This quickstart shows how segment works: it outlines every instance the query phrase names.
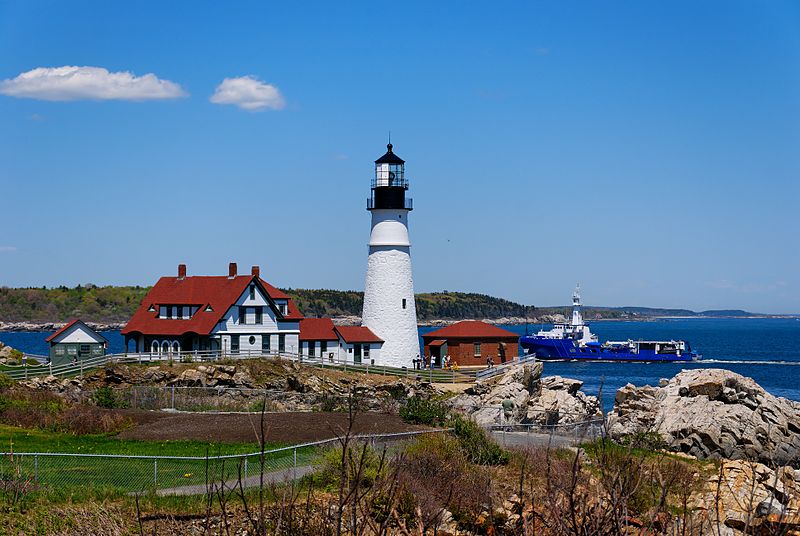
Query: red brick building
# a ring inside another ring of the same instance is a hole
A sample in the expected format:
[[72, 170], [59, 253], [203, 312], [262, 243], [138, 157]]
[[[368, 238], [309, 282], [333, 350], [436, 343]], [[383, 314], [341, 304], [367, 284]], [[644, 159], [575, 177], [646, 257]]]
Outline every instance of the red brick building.
[[487, 358], [491, 356], [496, 365], [514, 359], [518, 356], [518, 347], [519, 335], [510, 331], [479, 321], [462, 321], [423, 335], [424, 349], [424, 355], [432, 359], [434, 366], [442, 366], [445, 356], [449, 356], [453, 362], [461, 366], [485, 366]]

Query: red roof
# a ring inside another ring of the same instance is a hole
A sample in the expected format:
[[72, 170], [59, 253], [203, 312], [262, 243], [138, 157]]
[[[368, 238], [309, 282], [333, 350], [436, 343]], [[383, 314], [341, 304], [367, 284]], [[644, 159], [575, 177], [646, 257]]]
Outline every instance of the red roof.
[[513, 338], [518, 339], [519, 335], [510, 331], [479, 321], [474, 321], [470, 320], [458, 322], [449, 326], [424, 334], [422, 338], [426, 341], [434, 339], [463, 338]]
[[328, 318], [306, 318], [300, 321], [300, 335], [299, 337], [301, 341], [307, 341], [338, 340], [332, 319]]
[[375, 335], [368, 327], [360, 326], [335, 326], [336, 331], [346, 343], [360, 343], [385, 342]]
[[101, 338], [105, 340], [105, 338], [101, 335], [90, 328], [85, 323], [78, 319], [71, 320], [64, 326], [45, 339], [49, 343], [75, 325], [79, 323], [83, 325], [89, 331], [96, 334]]
[[[162, 277], [148, 293], [131, 319], [121, 332], [123, 335], [135, 332], [159, 335], [182, 335], [188, 333], [195, 333], [199, 335], [208, 335], [254, 280], [271, 299], [288, 299], [287, 314], [282, 316], [278, 313], [279, 320], [288, 321], [300, 321], [302, 317], [292, 300], [287, 295], [258, 277], [250, 274], [232, 277], [216, 276]], [[170, 319], [158, 318], [158, 305], [191, 305], [200, 307], [190, 319]], [[152, 305], [156, 311], [148, 311]], [[212, 311], [205, 311], [209, 305]]]

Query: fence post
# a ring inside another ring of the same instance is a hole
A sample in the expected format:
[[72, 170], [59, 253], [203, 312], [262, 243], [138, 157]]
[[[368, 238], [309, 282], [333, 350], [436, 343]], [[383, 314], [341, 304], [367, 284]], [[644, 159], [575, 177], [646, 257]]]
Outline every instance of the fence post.
[[154, 487], [158, 486], [157, 485], [157, 458], [154, 458]]
[[82, 378], [84, 374], [83, 371], [83, 360], [80, 360], [79, 358], [80, 368], [80, 375]]
[[34, 456], [34, 461], [35, 477], [35, 481], [38, 485], [39, 480], [38, 461], [38, 454]]
[[294, 447], [293, 452], [293, 466], [296, 470], [297, 464], [297, 447]]
[[245, 456], [244, 461], [244, 468], [243, 466], [244, 473], [244, 477], [246, 481], [246, 479], [248, 475], [248, 458], [249, 457]]
[[175, 387], [173, 384], [172, 388], [171, 397], [171, 409], [175, 410]]

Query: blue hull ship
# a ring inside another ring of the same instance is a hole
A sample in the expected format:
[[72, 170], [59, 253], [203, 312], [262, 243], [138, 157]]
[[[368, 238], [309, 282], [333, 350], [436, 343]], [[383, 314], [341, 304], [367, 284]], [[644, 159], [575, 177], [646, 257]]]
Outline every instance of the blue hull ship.
[[679, 340], [657, 341], [609, 341], [601, 344], [583, 321], [581, 310], [579, 286], [573, 294], [573, 309], [571, 322], [555, 324], [551, 330], [541, 330], [535, 335], [521, 336], [520, 343], [526, 355], [533, 355], [542, 360], [614, 361], [647, 362], [689, 362], [698, 360], [702, 357], [692, 350], [688, 342]]

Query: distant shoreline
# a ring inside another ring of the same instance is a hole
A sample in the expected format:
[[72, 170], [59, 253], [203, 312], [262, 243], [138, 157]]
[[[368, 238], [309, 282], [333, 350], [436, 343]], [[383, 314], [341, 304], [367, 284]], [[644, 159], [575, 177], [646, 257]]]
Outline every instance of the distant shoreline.
[[[607, 318], [587, 319], [587, 323], [604, 322], [652, 322], [664, 320], [725, 319], [800, 319], [800, 315], [759, 315], [737, 316], [708, 316], [696, 315], [694, 316], [651, 316], [635, 318]], [[497, 325], [544, 325], [569, 321], [565, 318], [534, 318], [526, 319], [518, 317], [500, 317], [502, 318], [464, 319], [437, 319], [417, 322], [420, 327], [440, 327], [450, 325], [463, 320], [478, 320]], [[0, 321], [0, 332], [53, 332], [64, 326], [67, 322], [8, 322]], [[112, 331], [121, 330], [127, 322], [94, 322], [88, 321], [88, 325], [97, 331]], [[341, 325], [356, 325], [360, 323], [360, 318], [348, 316], [346, 317], [333, 317], [334, 322]]]

